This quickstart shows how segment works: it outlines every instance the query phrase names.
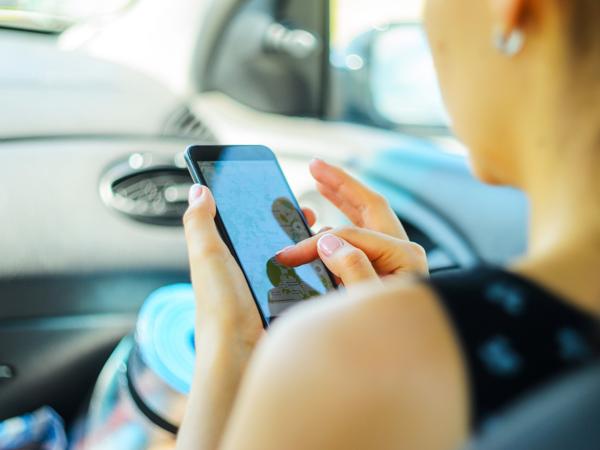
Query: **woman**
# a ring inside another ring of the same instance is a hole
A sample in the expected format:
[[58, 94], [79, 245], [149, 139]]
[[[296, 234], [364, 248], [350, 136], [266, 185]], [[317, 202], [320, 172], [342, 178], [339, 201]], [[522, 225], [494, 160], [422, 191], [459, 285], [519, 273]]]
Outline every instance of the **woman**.
[[600, 2], [596, 0], [428, 0], [425, 21], [444, 96], [457, 134], [470, 149], [475, 173], [487, 183], [514, 185], [527, 193], [531, 201], [530, 248], [524, 257], [505, 269], [484, 267], [442, 278], [407, 277], [405, 273], [427, 271], [423, 251], [410, 242], [384, 200], [337, 169], [317, 160], [310, 165], [320, 191], [346, 214], [356, 226], [321, 234], [277, 255], [281, 263], [299, 265], [319, 256], [347, 287], [346, 291], [298, 308], [274, 325], [266, 338], [246, 283], [214, 226], [215, 203], [207, 188], [193, 187], [185, 223], [193, 281], [197, 297], [197, 348], [201, 349], [188, 409], [178, 441], [179, 449], [453, 449], [525, 391], [592, 360], [600, 348], [594, 333], [600, 313], [600, 181], [597, 176], [600, 158]]

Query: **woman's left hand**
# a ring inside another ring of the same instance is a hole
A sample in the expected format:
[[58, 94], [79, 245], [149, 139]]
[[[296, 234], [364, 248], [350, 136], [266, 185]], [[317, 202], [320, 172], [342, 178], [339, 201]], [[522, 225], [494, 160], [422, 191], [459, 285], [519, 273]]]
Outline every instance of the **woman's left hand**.
[[[192, 281], [196, 302], [196, 323], [195, 338], [198, 355], [192, 388], [188, 400], [186, 415], [178, 435], [177, 448], [217, 448], [230, 413], [243, 375], [254, 348], [264, 332], [261, 318], [245, 278], [237, 262], [222, 239], [215, 224], [216, 204], [209, 189], [195, 184], [190, 190], [189, 207], [183, 219], [188, 250]], [[304, 210], [306, 220], [311, 226], [316, 221], [313, 211]]]
[[225, 341], [227, 346], [236, 346], [236, 350], [242, 358], [248, 356], [263, 332], [262, 322], [251, 293], [241, 269], [222, 239], [215, 224], [216, 205], [210, 190], [205, 186], [195, 185], [190, 190], [189, 207], [183, 219], [196, 304], [197, 325], [196, 340], [203, 340], [205, 335], [208, 342], [197, 342], [199, 349], [217, 342]]
[[[234, 343], [248, 356], [263, 333], [263, 325], [257, 308], [240, 267], [223, 241], [214, 222], [216, 207], [213, 196], [207, 187], [195, 185], [190, 190], [189, 201], [190, 205], [184, 217], [184, 224], [193, 286], [196, 300], [197, 322], [197, 339], [201, 339], [205, 334], [210, 333], [209, 339], [228, 339], [230, 346]], [[311, 227], [316, 221], [315, 213], [308, 209], [302, 209], [307, 222]]]
[[263, 333], [262, 321], [242, 271], [221, 237], [215, 224], [216, 204], [208, 188], [195, 184], [190, 190], [189, 207], [183, 218], [196, 305], [195, 338], [197, 353], [195, 373], [184, 419], [177, 438], [177, 449], [204, 448], [218, 448], [238, 391], [239, 385], [253, 350]]

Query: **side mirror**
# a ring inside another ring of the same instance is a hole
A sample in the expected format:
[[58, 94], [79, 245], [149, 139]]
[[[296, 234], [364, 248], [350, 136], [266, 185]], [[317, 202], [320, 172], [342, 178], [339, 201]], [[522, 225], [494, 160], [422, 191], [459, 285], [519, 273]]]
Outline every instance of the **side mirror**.
[[337, 55], [338, 61], [333, 63], [342, 70], [343, 88], [347, 96], [346, 110], [349, 115], [367, 117], [368, 121], [376, 125], [390, 128], [433, 129], [447, 130], [449, 122], [442, 100], [428, 43], [422, 27], [416, 23], [396, 23], [373, 29], [356, 38], [344, 52], [344, 56]]

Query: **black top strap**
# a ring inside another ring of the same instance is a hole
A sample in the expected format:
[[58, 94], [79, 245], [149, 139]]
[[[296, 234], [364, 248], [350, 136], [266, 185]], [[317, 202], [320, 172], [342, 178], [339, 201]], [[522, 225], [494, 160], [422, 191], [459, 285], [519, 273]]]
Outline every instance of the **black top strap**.
[[472, 423], [476, 429], [482, 426], [523, 394], [575, 369], [591, 363], [600, 355], [600, 323], [596, 318], [525, 278], [498, 268], [490, 267], [478, 267], [473, 269], [434, 275], [427, 283], [434, 289], [446, 311], [460, 342], [470, 378]]

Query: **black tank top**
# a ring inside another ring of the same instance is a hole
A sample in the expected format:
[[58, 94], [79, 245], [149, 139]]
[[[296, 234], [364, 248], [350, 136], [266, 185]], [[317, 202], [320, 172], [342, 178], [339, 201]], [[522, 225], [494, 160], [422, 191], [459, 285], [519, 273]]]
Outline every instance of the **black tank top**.
[[593, 316], [573, 306], [533, 282], [499, 268], [479, 267], [473, 269], [435, 275], [428, 281], [446, 310], [461, 345], [467, 368], [471, 390], [471, 415], [473, 428], [477, 431], [494, 423], [494, 418], [507, 406], [523, 394], [575, 369], [596, 361], [600, 354], [600, 321]]

